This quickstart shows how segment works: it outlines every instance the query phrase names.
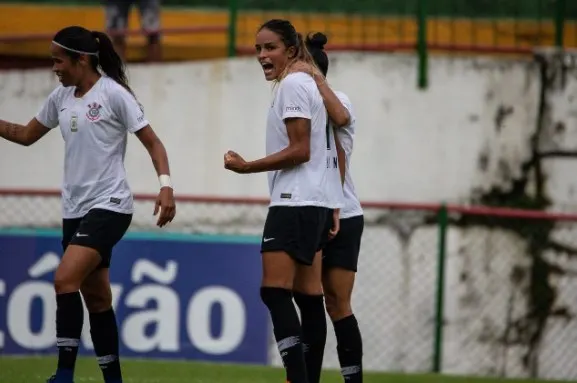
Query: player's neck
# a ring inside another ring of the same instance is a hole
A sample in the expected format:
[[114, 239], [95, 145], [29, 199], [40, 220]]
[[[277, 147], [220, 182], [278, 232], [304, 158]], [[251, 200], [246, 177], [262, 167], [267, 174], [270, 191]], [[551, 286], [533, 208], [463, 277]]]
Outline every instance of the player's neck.
[[99, 79], [100, 79], [101, 75], [97, 73], [94, 73], [89, 75], [79, 83], [76, 87], [75, 93], [75, 97], [79, 98], [84, 96], [96, 83]]

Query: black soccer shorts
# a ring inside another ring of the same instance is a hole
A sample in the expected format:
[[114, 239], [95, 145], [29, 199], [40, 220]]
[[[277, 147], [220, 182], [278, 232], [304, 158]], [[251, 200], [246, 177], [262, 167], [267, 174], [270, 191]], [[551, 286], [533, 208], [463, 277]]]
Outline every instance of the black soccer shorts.
[[336, 237], [327, 243], [323, 250], [323, 269], [327, 269], [337, 267], [356, 272], [357, 268], [362, 236], [364, 228], [364, 217], [361, 215], [340, 220], [340, 229]]
[[99, 268], [109, 268], [110, 264], [113, 247], [121, 240], [128, 229], [132, 219], [132, 215], [119, 213], [103, 209], [91, 209], [84, 217], [72, 219], [63, 219], [63, 230], [62, 243], [63, 251], [65, 251], [69, 244], [77, 245], [87, 247], [98, 251], [102, 259]]
[[269, 208], [264, 228], [261, 249], [261, 253], [277, 251], [284, 251], [290, 256], [298, 262], [305, 265], [312, 265], [316, 253], [320, 248], [328, 217], [332, 217], [332, 210], [323, 207], [309, 206], [298, 206], [294, 207], [286, 206], [273, 206]]

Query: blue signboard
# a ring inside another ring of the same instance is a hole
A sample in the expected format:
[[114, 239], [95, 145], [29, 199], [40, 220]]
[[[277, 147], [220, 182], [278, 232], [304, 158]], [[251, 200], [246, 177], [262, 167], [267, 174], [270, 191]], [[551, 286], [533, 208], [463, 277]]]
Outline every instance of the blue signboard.
[[[201, 237], [189, 237], [185, 240], [139, 237], [129, 234], [115, 248], [110, 271], [112, 288], [120, 335], [120, 351], [122, 356], [187, 359], [228, 362], [266, 364], [269, 327], [268, 313], [259, 296], [261, 270], [258, 241], [216, 241]], [[61, 254], [60, 239], [57, 233], [46, 235], [0, 234], [0, 354], [34, 354], [55, 352], [55, 297], [52, 282]], [[92, 355], [93, 349], [89, 331], [88, 315], [86, 314], [80, 353]]]

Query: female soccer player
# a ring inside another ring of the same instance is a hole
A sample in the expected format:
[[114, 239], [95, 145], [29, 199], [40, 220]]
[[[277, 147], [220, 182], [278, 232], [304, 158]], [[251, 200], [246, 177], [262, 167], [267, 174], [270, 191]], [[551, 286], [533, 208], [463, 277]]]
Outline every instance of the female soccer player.
[[324, 322], [326, 327], [321, 281], [321, 256], [315, 256], [320, 248], [326, 221], [332, 217], [332, 210], [341, 207], [342, 190], [333, 135], [327, 135], [327, 116], [322, 97], [312, 77], [305, 73], [288, 73], [292, 64], [301, 60], [314, 65], [301, 37], [290, 22], [285, 20], [271, 20], [261, 25], [256, 38], [256, 49], [266, 80], [277, 82], [277, 89], [267, 117], [266, 157], [249, 163], [232, 150], [224, 155], [225, 168], [240, 173], [268, 172], [271, 201], [264, 229], [261, 248], [263, 267], [261, 297], [270, 312], [279, 351], [283, 360], [289, 383], [300, 383], [316, 381], [309, 378], [304, 359], [303, 342], [308, 346], [307, 360], [320, 353], [321, 361], [324, 350], [310, 350], [317, 343], [307, 341], [307, 333], [315, 333], [304, 329], [307, 319], [303, 318], [302, 331], [292, 297], [294, 289], [307, 296], [309, 304], [316, 307], [313, 323]]
[[[323, 249], [323, 287], [325, 296], [327, 312], [332, 320], [337, 341], [337, 350], [341, 367], [341, 372], [346, 382], [351, 383], [357, 383], [362, 382], [362, 339], [358, 324], [351, 307], [351, 299], [364, 225], [363, 211], [359, 200], [356, 194], [350, 171], [350, 161], [352, 153], [355, 130], [355, 119], [351, 103], [348, 97], [343, 92], [335, 92], [346, 111], [343, 116], [343, 109], [335, 105], [332, 96], [324, 97], [327, 110], [336, 133], [337, 139], [344, 151], [345, 158], [344, 193], [345, 198], [344, 205], [340, 212], [340, 226], [335, 238], [328, 242]], [[321, 33], [317, 33], [307, 38], [306, 45], [317, 66], [325, 77], [328, 71], [329, 61], [323, 46], [327, 43], [327, 37]], [[320, 84], [319, 90], [323, 90], [326, 85]]]
[[155, 215], [160, 211], [157, 223], [162, 228], [175, 217], [175, 205], [169, 172], [169, 164], [165, 148], [151, 127], [127, 83], [123, 62], [116, 53], [110, 40], [104, 33], [89, 31], [81, 27], [74, 26], [61, 29], [55, 36], [51, 45], [53, 69], [62, 84], [51, 93], [38, 114], [25, 126], [0, 120], [0, 137], [25, 146], [33, 144], [58, 125], [65, 142], [64, 179], [62, 192], [63, 214], [63, 244], [64, 253], [54, 279], [57, 305], [56, 322], [57, 344], [59, 351], [57, 373], [47, 381], [55, 383], [72, 383], [83, 323], [82, 293], [90, 315], [91, 334], [96, 355], [106, 383], [122, 383], [118, 352], [118, 331], [112, 301], [108, 270], [113, 247], [121, 240], [130, 225], [133, 211], [133, 197], [128, 184], [123, 162], [126, 149], [128, 132], [134, 133], [148, 150], [160, 181], [160, 190], [154, 210]]

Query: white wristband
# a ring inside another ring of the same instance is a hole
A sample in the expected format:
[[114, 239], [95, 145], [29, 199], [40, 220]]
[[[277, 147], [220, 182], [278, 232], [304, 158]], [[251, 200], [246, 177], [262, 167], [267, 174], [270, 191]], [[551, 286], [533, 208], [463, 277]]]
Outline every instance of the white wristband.
[[160, 185], [160, 188], [167, 187], [171, 188], [172, 190], [173, 186], [172, 185], [170, 176], [168, 175], [163, 174], [158, 177]]

